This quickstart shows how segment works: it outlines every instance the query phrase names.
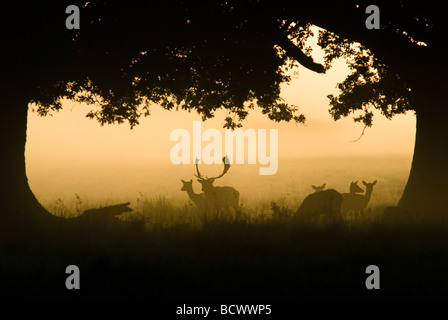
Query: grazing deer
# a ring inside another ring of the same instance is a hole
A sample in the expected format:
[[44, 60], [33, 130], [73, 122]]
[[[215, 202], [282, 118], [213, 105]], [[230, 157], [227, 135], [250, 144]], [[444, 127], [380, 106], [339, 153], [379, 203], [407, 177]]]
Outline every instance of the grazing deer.
[[342, 195], [340, 193], [333, 189], [318, 191], [315, 188], [316, 192], [309, 194], [303, 201], [300, 207], [297, 212], [297, 217], [301, 219], [307, 220], [313, 222], [321, 222], [326, 221], [330, 222], [339, 221], [341, 218]]
[[323, 191], [326, 185], [326, 183], [324, 183], [324, 184], [320, 186], [316, 186], [312, 185], [311, 187], [315, 190], [315, 193]]
[[239, 197], [240, 193], [232, 187], [224, 186], [226, 187], [217, 187], [213, 186], [213, 182], [226, 174], [230, 168], [229, 160], [226, 155], [222, 160], [224, 164], [224, 168], [222, 173], [219, 176], [210, 178], [202, 176], [198, 168], [198, 159], [196, 159], [196, 170], [197, 174], [194, 175], [198, 178], [197, 180], [202, 186], [202, 190], [204, 194], [207, 201], [208, 208], [214, 213], [219, 214], [224, 210], [233, 209], [236, 215], [238, 209], [239, 203]]
[[200, 213], [205, 214], [207, 210], [207, 201], [204, 193], [197, 194], [194, 192], [192, 184], [193, 180], [191, 179], [190, 181], [180, 180], [183, 184], [181, 191], [186, 191], [190, 199], [196, 206], [200, 212]]
[[343, 193], [343, 199], [342, 212], [348, 217], [353, 219], [360, 215], [367, 206], [370, 200], [373, 189], [377, 182], [376, 180], [371, 183], [362, 182], [366, 188], [366, 191], [364, 195], [353, 193]]

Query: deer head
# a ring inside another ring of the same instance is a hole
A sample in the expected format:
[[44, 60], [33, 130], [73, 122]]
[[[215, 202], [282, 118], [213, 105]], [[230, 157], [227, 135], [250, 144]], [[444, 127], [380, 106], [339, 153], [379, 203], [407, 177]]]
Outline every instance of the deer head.
[[181, 181], [183, 184], [182, 189], [181, 187], [181, 191], [186, 191], [191, 188], [192, 188], [192, 181], [194, 180], [190, 179], [190, 181], [181, 180]]
[[372, 190], [373, 188], [373, 186], [375, 186], [377, 182], [377, 180], [373, 181], [372, 183], [368, 183], [364, 181], [361, 182], [365, 185], [363, 186], [366, 186], [366, 189], [368, 189]]
[[324, 183], [324, 184], [320, 186], [316, 186], [312, 185], [311, 187], [316, 191], [314, 192], [319, 192], [323, 191], [326, 185], [326, 183]]
[[222, 172], [219, 176], [208, 178], [206, 175], [205, 179], [200, 172], [198, 166], [199, 159], [197, 157], [195, 162], [197, 174], [193, 174], [198, 178], [197, 180], [202, 186], [202, 191], [206, 192], [206, 190], [211, 190], [209, 189], [214, 188], [213, 183], [215, 180], [220, 178], [226, 174], [230, 168], [231, 164], [230, 166], [229, 160], [227, 156], [226, 156], [222, 158], [223, 165], [224, 163], [224, 168]]
[[351, 182], [350, 187], [350, 193], [361, 193], [365, 191], [357, 185], [358, 181], [353, 181], [355, 182]]

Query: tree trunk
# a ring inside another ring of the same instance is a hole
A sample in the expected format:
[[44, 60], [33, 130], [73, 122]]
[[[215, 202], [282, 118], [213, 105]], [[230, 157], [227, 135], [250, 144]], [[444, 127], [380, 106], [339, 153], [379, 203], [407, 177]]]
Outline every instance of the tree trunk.
[[426, 90], [421, 90], [417, 95], [416, 104], [417, 126], [413, 160], [409, 178], [403, 194], [398, 206], [406, 211], [424, 215], [428, 217], [448, 213], [447, 197], [448, 192], [448, 110], [443, 94], [444, 91], [440, 88], [435, 92], [427, 87]]
[[99, 224], [106, 230], [115, 231], [128, 225], [115, 217], [124, 212], [133, 210], [127, 207], [128, 203], [85, 211], [80, 217], [66, 220], [53, 215], [40, 204], [30, 189], [26, 173], [25, 144], [26, 146], [28, 105], [30, 98], [25, 93], [17, 94], [15, 88], [8, 88], [2, 96], [2, 114], [3, 120], [0, 126], [0, 212], [0, 236], [12, 237], [20, 239], [29, 239], [30, 234], [40, 234], [53, 232], [64, 235], [66, 230], [82, 230], [86, 225]]
[[1, 206], [0, 215], [0, 226], [3, 230], [11, 224], [19, 223], [26, 225], [33, 225], [39, 222], [46, 222], [58, 219], [41, 206], [30, 189], [26, 174], [25, 151], [27, 124], [27, 117], [29, 97], [25, 94], [18, 94], [17, 91], [13, 90], [2, 95], [2, 123], [0, 126], [0, 199]]

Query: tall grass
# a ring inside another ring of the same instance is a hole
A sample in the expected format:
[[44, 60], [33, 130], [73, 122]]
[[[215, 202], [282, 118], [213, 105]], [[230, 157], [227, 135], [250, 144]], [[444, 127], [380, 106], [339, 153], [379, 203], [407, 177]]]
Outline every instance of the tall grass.
[[[0, 241], [0, 297], [52, 298], [121, 299], [143, 300], [157, 306], [159, 301], [212, 300], [216, 302], [253, 300], [271, 302], [279, 299], [297, 302], [309, 299], [330, 299], [334, 300], [394, 298], [435, 298], [448, 287], [448, 225], [446, 218], [434, 219], [415, 216], [384, 216], [384, 206], [372, 206], [356, 220], [333, 223], [304, 223], [295, 216], [296, 208], [288, 206], [288, 202], [267, 200], [253, 206], [242, 205], [238, 219], [203, 218], [191, 202], [161, 196], [149, 197], [141, 194], [130, 202], [134, 211], [123, 214], [120, 219], [127, 221], [144, 220], [145, 230], [108, 229], [100, 222], [92, 226], [84, 225], [77, 229], [71, 224], [51, 234], [40, 233], [31, 238], [28, 234], [17, 237], [19, 241], [5, 244]], [[75, 216], [91, 205], [88, 200], [75, 195], [69, 203], [58, 199], [52, 204], [59, 214], [66, 217]], [[71, 264], [79, 265], [82, 275], [82, 289], [77, 293], [65, 289], [65, 268]], [[381, 290], [375, 294], [365, 289], [365, 267], [371, 264], [379, 265], [381, 272]]]
[[[286, 197], [279, 198], [275, 201], [264, 200], [257, 205], [246, 206], [243, 202], [235, 216], [233, 212], [219, 216], [199, 212], [196, 206], [189, 200], [183, 200], [161, 196], [149, 197], [140, 192], [138, 197], [131, 201], [132, 212], [127, 212], [117, 217], [122, 221], [139, 221], [144, 223], [145, 229], [149, 231], [158, 229], [183, 228], [191, 230], [201, 230], [211, 225], [215, 225], [232, 223], [257, 226], [261, 224], [283, 224], [288, 225], [301, 220], [296, 214], [298, 207], [295, 203], [291, 206], [291, 201]], [[369, 205], [362, 214], [354, 219], [350, 217], [343, 217], [341, 223], [352, 229], [365, 230], [378, 228], [378, 226], [386, 227], [415, 228], [448, 227], [448, 219], [446, 215], [436, 216], [429, 214], [422, 215], [408, 214], [385, 214], [386, 205]], [[65, 201], [59, 198], [45, 207], [55, 215], [67, 219], [81, 215], [86, 210], [92, 208], [89, 200], [82, 198], [76, 193], [71, 200]], [[326, 222], [315, 220], [316, 227], [325, 227]], [[109, 201], [100, 207], [118, 203], [113, 201]]]

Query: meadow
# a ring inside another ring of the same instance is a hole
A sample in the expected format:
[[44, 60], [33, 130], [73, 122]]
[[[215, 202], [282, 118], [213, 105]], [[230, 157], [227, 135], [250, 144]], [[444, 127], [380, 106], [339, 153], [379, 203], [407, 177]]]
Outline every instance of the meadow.
[[[130, 206], [135, 212], [123, 214], [123, 219], [144, 219], [149, 229], [152, 225], [167, 227], [179, 224], [190, 224], [197, 227], [199, 217], [196, 208], [185, 192], [181, 191], [181, 179], [188, 180], [193, 179], [193, 186], [196, 193], [201, 193], [200, 185], [194, 176], [195, 170], [193, 165], [173, 166], [159, 166], [151, 167], [146, 164], [121, 167], [85, 167], [77, 169], [72, 166], [42, 170], [40, 174], [30, 178], [33, 191], [44, 206], [55, 215], [67, 218], [78, 216], [86, 209], [111, 205], [122, 202], [131, 202]], [[216, 186], [232, 186], [240, 192], [240, 204], [242, 213], [247, 221], [263, 221], [272, 217], [272, 203], [291, 213], [295, 213], [306, 196], [314, 191], [311, 186], [326, 184], [326, 189], [334, 189], [341, 193], [349, 191], [350, 182], [358, 180], [361, 187], [363, 180], [370, 182], [377, 180], [365, 217], [369, 219], [374, 218], [387, 207], [396, 205], [404, 188], [410, 166], [409, 157], [371, 158], [352, 158], [345, 158], [285, 160], [281, 161], [278, 173], [271, 176], [258, 176], [258, 166], [240, 165], [233, 165], [227, 175], [215, 182]], [[212, 165], [205, 169], [210, 174], [219, 173], [223, 167], [219, 165]]]
[[[0, 265], [0, 296], [4, 299], [95, 300], [99, 299], [141, 301], [146, 308], [156, 309], [167, 316], [174, 313], [176, 306], [189, 302], [198, 304], [251, 303], [294, 306], [306, 300], [333, 300], [426, 299], [446, 299], [448, 287], [448, 226], [446, 218], [434, 219], [418, 217], [384, 217], [383, 209], [397, 201], [406, 179], [406, 162], [388, 160], [384, 162], [372, 161], [371, 166], [351, 163], [350, 173], [342, 169], [344, 163], [341, 159], [341, 170], [335, 170], [335, 161], [325, 169], [324, 163], [309, 162], [309, 168], [303, 162], [300, 174], [284, 173], [282, 186], [266, 183], [255, 188], [254, 180], [240, 178], [231, 183], [243, 193], [241, 213], [238, 219], [203, 219], [184, 193], [180, 191], [179, 177], [174, 178], [177, 194], [171, 196], [162, 194], [149, 196], [142, 193], [133, 198], [128, 195], [102, 204], [107, 205], [130, 199], [133, 210], [119, 217], [123, 222], [98, 221], [94, 223], [51, 227], [46, 230], [34, 230], [32, 225], [18, 232], [14, 240], [0, 241], [1, 260]], [[323, 183], [340, 190], [347, 190], [350, 180], [377, 180], [378, 184], [374, 190], [371, 203], [363, 216], [354, 223], [305, 224], [293, 217], [303, 197], [312, 192], [310, 185]], [[75, 193], [71, 198], [55, 200], [45, 206], [56, 215], [70, 218], [98, 204]], [[81, 290], [67, 290], [64, 285], [66, 277], [65, 268], [73, 264], [79, 266], [81, 273]], [[381, 271], [381, 290], [367, 290], [365, 284], [367, 276], [365, 270], [368, 265], [377, 265]], [[313, 166], [321, 169], [307, 172]], [[165, 179], [175, 174], [165, 173]]]

